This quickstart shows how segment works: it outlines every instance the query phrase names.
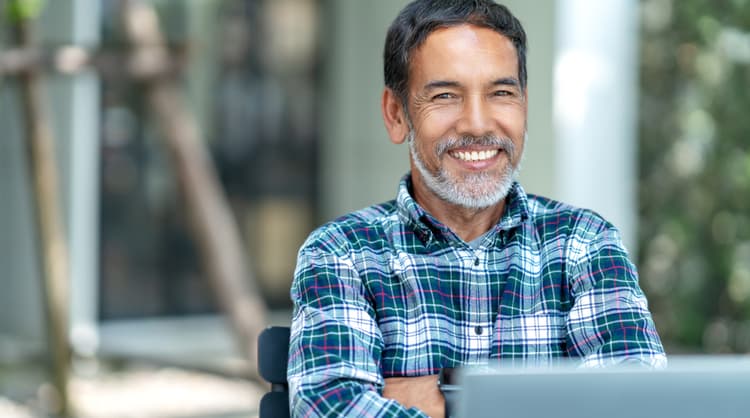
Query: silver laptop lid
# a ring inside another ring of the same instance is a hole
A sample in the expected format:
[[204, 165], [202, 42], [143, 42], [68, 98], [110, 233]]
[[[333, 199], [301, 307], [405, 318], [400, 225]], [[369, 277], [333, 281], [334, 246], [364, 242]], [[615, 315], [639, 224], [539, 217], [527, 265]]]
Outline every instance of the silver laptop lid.
[[582, 369], [567, 365], [544, 369], [526, 369], [507, 367], [500, 365], [464, 369], [459, 375], [460, 390], [457, 417], [466, 418], [504, 417], [563, 418], [631, 418], [635, 417], [726, 418], [750, 417], [750, 357], [705, 357], [670, 358], [670, 364], [666, 369], [656, 370], [624, 366], [599, 369]]

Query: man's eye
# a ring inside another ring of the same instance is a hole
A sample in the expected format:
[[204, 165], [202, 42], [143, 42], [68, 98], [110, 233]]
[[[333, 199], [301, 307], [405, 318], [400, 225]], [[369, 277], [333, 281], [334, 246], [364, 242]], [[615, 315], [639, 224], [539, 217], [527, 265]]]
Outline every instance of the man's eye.
[[446, 93], [448, 92], [444, 93], [441, 93], [433, 96], [433, 100], [442, 100], [455, 98], [455, 95], [451, 93]]
[[498, 90], [493, 93], [494, 96], [506, 97], [504, 96], [511, 96], [514, 94], [510, 91], [506, 90]]

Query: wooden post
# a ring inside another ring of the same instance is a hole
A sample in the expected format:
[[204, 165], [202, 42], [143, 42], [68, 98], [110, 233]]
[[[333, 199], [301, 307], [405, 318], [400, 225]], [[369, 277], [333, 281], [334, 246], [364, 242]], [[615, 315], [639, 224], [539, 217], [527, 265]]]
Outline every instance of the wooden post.
[[[53, 136], [45, 106], [46, 100], [41, 81], [39, 70], [32, 67], [21, 73], [20, 78], [24, 109], [27, 151], [31, 176], [33, 183], [38, 240], [42, 262], [44, 300], [49, 348], [51, 352], [54, 384], [59, 398], [56, 413], [66, 417], [70, 414], [68, 394], [68, 385], [70, 350], [68, 335], [68, 253], [58, 189], [58, 174]], [[34, 41], [30, 20], [20, 20], [15, 26], [20, 43], [24, 47], [33, 47]]]
[[227, 200], [224, 194], [195, 118], [190, 112], [177, 84], [164, 70], [170, 68], [170, 57], [160, 30], [157, 16], [152, 6], [145, 2], [123, 0], [121, 14], [127, 35], [134, 48], [131, 71], [146, 78], [146, 91], [148, 102], [163, 133], [162, 138], [170, 156], [185, 202], [192, 234], [197, 243], [204, 266], [221, 307], [227, 315], [240, 348], [248, 361], [250, 377], [259, 379], [257, 372], [257, 337], [266, 325], [266, 307], [256, 288], [255, 282], [248, 268], [239, 231]]

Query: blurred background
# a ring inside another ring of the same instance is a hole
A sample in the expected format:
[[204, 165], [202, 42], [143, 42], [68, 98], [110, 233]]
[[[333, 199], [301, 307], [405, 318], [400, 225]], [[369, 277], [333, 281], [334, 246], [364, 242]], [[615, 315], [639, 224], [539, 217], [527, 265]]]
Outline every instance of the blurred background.
[[[197, 129], [197, 140], [210, 157], [240, 238], [239, 250], [247, 265], [248, 290], [263, 324], [289, 325], [291, 310], [288, 292], [298, 247], [315, 227], [340, 214], [395, 197], [398, 180], [408, 169], [407, 147], [390, 144], [381, 121], [382, 47], [387, 27], [406, 0], [153, 0], [141, 2], [156, 14], [166, 64], [157, 77], [133, 68], [133, 56], [140, 39], [125, 28], [123, 3], [115, 0], [21, 0], [26, 10], [15, 10], [16, 0], [0, 0], [0, 416], [50, 416], [60, 409], [54, 386], [47, 287], [36, 218], [32, 162], [27, 151], [31, 122], [24, 104], [25, 73], [32, 68], [44, 89], [43, 102], [55, 146], [59, 203], [68, 251], [66, 327], [72, 352], [68, 394], [76, 417], [143, 417], [256, 416], [258, 396], [267, 389], [251, 377], [252, 361], [237, 339], [216, 285], [208, 278], [184, 191], [193, 185], [170, 152], [165, 116], [153, 108], [153, 86], [176, 85], [179, 107]], [[521, 177], [525, 190], [596, 210], [620, 228], [638, 269], [667, 353], [750, 353], [750, 117], [750, 0], [562, 0], [534, 1], [511, 0], [503, 2], [522, 20], [529, 37], [529, 135]], [[37, 39], [26, 45], [16, 30], [22, 20], [29, 22]]]

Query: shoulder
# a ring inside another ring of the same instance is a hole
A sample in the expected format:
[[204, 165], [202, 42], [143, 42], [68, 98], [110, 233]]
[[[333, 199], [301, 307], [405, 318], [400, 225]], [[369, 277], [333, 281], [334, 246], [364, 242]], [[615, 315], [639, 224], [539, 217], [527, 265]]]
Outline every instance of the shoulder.
[[347, 252], [355, 248], [375, 245], [385, 237], [385, 231], [389, 229], [391, 225], [398, 222], [397, 208], [395, 200], [386, 202], [361, 209], [335, 219], [324, 224], [312, 232], [302, 246], [300, 251], [320, 251], [338, 253]]
[[580, 208], [538, 196], [529, 196], [529, 205], [535, 227], [543, 242], [548, 244], [555, 243], [561, 247], [573, 289], [577, 293], [596, 287], [599, 280], [606, 275], [610, 280], [606, 283], [631, 286], [638, 283], [636, 269], [624, 245], [619, 231], [614, 225], [592, 210]]
[[542, 239], [563, 236], [569, 238], [575, 237], [579, 239], [592, 240], [607, 231], [617, 231], [614, 225], [593, 210], [577, 207], [538, 195], [528, 194], [528, 203], [530, 220]]
[[379, 255], [387, 252], [388, 240], [388, 225], [396, 216], [395, 203], [391, 201], [359, 210], [325, 223], [310, 234], [298, 252], [293, 282], [291, 288], [292, 300], [298, 303], [320, 299], [324, 293], [335, 296], [335, 300], [356, 300], [364, 291], [364, 283], [361, 276], [363, 260], [374, 261], [382, 259]]

